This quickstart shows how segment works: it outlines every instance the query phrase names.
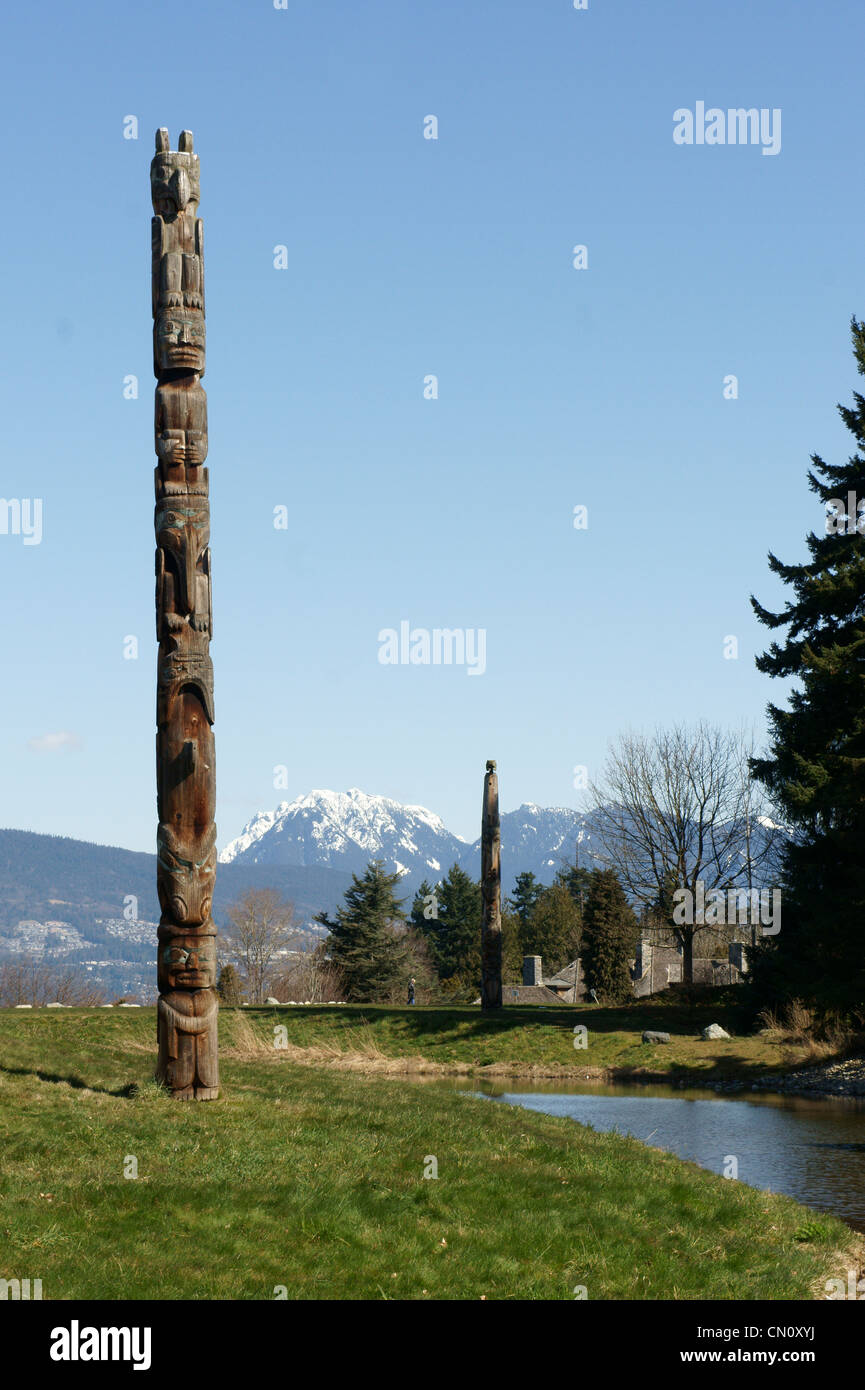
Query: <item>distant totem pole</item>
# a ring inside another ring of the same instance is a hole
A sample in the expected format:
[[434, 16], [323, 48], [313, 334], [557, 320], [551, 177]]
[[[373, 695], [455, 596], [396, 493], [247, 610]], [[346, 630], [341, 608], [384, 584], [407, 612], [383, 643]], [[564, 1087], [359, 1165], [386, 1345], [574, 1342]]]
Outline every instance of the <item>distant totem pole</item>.
[[155, 425], [156, 624], [159, 644], [157, 686], [157, 883], [161, 914], [158, 930], [158, 1077], [178, 1100], [213, 1100], [218, 1096], [216, 932], [211, 913], [216, 857], [213, 673], [210, 651], [212, 631], [209, 490], [206, 395], [200, 383], [205, 367], [205, 341], [202, 222], [196, 215], [200, 194], [199, 162], [189, 130], [180, 134], [177, 152], [171, 152], [168, 131], [159, 129], [151, 168], [152, 218], [152, 302], [154, 323]]
[[481, 1009], [502, 1008], [502, 940], [501, 917], [501, 846], [498, 785], [495, 760], [486, 762], [481, 835], [481, 881], [482, 903], [481, 954], [482, 975], [481, 996]]

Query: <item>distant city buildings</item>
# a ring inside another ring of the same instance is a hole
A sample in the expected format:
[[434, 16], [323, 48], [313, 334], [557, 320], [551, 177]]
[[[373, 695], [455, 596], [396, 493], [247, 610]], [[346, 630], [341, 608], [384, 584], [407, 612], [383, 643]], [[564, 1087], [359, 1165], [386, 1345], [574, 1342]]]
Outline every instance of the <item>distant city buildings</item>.
[[68, 922], [56, 920], [41, 922], [28, 918], [19, 922], [8, 935], [0, 936], [0, 954], [18, 955], [23, 954], [44, 956], [47, 952], [51, 955], [63, 956], [86, 947], [87, 943], [81, 933]]
[[[0, 935], [0, 960], [19, 961], [23, 959], [37, 964], [81, 971], [108, 995], [134, 997], [146, 1002], [155, 999], [156, 991], [153, 982], [156, 963], [156, 921], [112, 919], [94, 919], [94, 934], [102, 940], [90, 939], [78, 928], [63, 920], [23, 919]], [[105, 956], [105, 944], [110, 941], [121, 947], [129, 947], [129, 955]]]

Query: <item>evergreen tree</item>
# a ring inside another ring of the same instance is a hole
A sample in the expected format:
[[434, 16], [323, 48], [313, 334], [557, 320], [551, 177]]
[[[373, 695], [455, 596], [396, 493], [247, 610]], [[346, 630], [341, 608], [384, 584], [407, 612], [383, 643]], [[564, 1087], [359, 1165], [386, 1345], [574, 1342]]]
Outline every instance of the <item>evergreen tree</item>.
[[242, 987], [240, 978], [236, 969], [232, 964], [225, 964], [220, 970], [217, 985], [217, 992], [221, 1003], [228, 1007], [241, 1005], [242, 997]]
[[[865, 500], [865, 458], [858, 451], [844, 465], [832, 466], [814, 454], [807, 481], [827, 512], [823, 533], [807, 536], [810, 561], [786, 566], [770, 553], [769, 568], [793, 590], [782, 613], [771, 613], [751, 598], [756, 614], [769, 629], [787, 628], [783, 644], [775, 642], [757, 660], [758, 669], [774, 677], [795, 677], [801, 685], [789, 697], [788, 708], [768, 705], [772, 738], [769, 756], [752, 760], [754, 774], [769, 790], [795, 833], [785, 849], [782, 891], [783, 927], [777, 938], [765, 938], [754, 962], [757, 978], [775, 1000], [798, 996], [817, 1006], [857, 1014], [865, 1005], [865, 880], [862, 873], [862, 848], [865, 838], [865, 516], [858, 513]], [[837, 407], [859, 450], [865, 449], [865, 398], [855, 391], [853, 408]], [[859, 374], [865, 375], [865, 323], [852, 321], [853, 350]]]
[[579, 955], [581, 934], [581, 919], [580, 912], [565, 882], [558, 875], [553, 884], [543, 889], [525, 926], [521, 931], [522, 954], [541, 956], [545, 975], [552, 975], [572, 962]]
[[437, 905], [437, 918], [423, 922], [423, 928], [430, 943], [440, 980], [449, 982], [451, 992], [476, 990], [480, 983], [480, 939], [482, 906], [480, 885], [455, 864], [436, 889]]
[[637, 922], [615, 870], [593, 870], [583, 920], [583, 952], [582, 957], [586, 987], [595, 990], [600, 1000], [606, 1004], [622, 1003], [631, 998], [633, 994], [629, 963], [635, 956], [638, 931]]
[[513, 891], [509, 899], [509, 904], [518, 918], [522, 928], [525, 929], [533, 911], [544, 889], [543, 885], [537, 879], [533, 872], [525, 871], [517, 875]]
[[394, 929], [405, 925], [403, 902], [396, 897], [398, 875], [387, 873], [381, 861], [371, 861], [362, 876], [352, 874], [352, 884], [344, 895], [345, 906], [339, 908], [333, 921], [324, 913], [318, 913], [315, 919], [328, 929], [327, 945], [329, 958], [340, 971], [344, 980], [346, 1001], [363, 1003], [389, 1000], [401, 981], [404, 971], [406, 947]]
[[436, 891], [425, 878], [414, 896], [409, 920], [414, 928], [426, 936], [430, 930], [429, 923], [436, 920], [437, 912], [437, 896]]
[[591, 870], [575, 865], [571, 865], [557, 873], [556, 879], [564, 883], [578, 907], [581, 917], [583, 912], [591, 881]]
[[523, 955], [521, 939], [521, 926], [519, 917], [514, 912], [504, 909], [501, 916], [502, 930], [502, 981], [507, 984], [522, 984], [522, 965]]

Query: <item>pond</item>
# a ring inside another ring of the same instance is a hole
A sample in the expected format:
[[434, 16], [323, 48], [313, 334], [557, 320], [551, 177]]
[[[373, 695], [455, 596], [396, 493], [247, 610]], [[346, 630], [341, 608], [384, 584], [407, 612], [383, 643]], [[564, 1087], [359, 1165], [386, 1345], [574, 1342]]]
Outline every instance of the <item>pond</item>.
[[493, 1100], [571, 1119], [596, 1129], [631, 1135], [722, 1175], [736, 1159], [738, 1179], [755, 1187], [788, 1195], [818, 1210], [832, 1213], [858, 1230], [865, 1231], [865, 1100], [757, 1094], [728, 1096], [700, 1090], [682, 1091], [663, 1086], [621, 1085], [600, 1086], [529, 1083], [508, 1080], [502, 1085], [487, 1084], [479, 1093]]

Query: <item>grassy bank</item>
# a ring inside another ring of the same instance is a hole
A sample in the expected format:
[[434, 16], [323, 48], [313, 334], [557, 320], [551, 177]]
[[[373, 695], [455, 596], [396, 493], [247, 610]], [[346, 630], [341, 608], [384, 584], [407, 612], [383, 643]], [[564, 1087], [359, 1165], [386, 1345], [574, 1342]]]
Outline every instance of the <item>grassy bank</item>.
[[[303, 1006], [243, 1010], [262, 1041], [272, 1048], [275, 1025], [285, 1027], [287, 1050], [294, 1061], [370, 1071], [526, 1075], [535, 1077], [681, 1079], [696, 1085], [709, 1081], [779, 1074], [813, 1060], [811, 1043], [749, 1033], [736, 1000], [720, 990], [699, 1004], [686, 1006], [676, 1002], [633, 1003], [618, 1009], [585, 1006], [555, 1008], [509, 1007], [492, 1016], [472, 1007], [391, 1008], [378, 1006]], [[731, 1035], [730, 1040], [706, 1041], [700, 1036], [704, 1026], [719, 1022]], [[644, 1029], [671, 1033], [670, 1044], [646, 1044], [641, 1041]], [[575, 1048], [574, 1025], [586, 1028], [585, 1047]]]
[[[175, 1104], [152, 1085], [155, 1011], [0, 1011], [1, 1277], [42, 1278], [44, 1298], [270, 1299], [284, 1285], [290, 1298], [571, 1299], [582, 1284], [591, 1299], [807, 1298], [820, 1295], [825, 1280], [852, 1268], [854, 1236], [841, 1222], [805, 1210], [790, 1199], [758, 1192], [620, 1136], [595, 1133], [572, 1122], [365, 1074], [297, 1064], [261, 1039], [258, 1026], [241, 1012], [226, 1012], [221, 1021], [223, 1099], [210, 1105]], [[438, 1179], [423, 1177], [430, 1155], [438, 1161]], [[316, 1022], [306, 1012], [293, 1027], [311, 1030]], [[466, 1039], [443, 1037], [442, 1047], [464, 1048]], [[139, 1177], [124, 1178], [135, 1158]]]

